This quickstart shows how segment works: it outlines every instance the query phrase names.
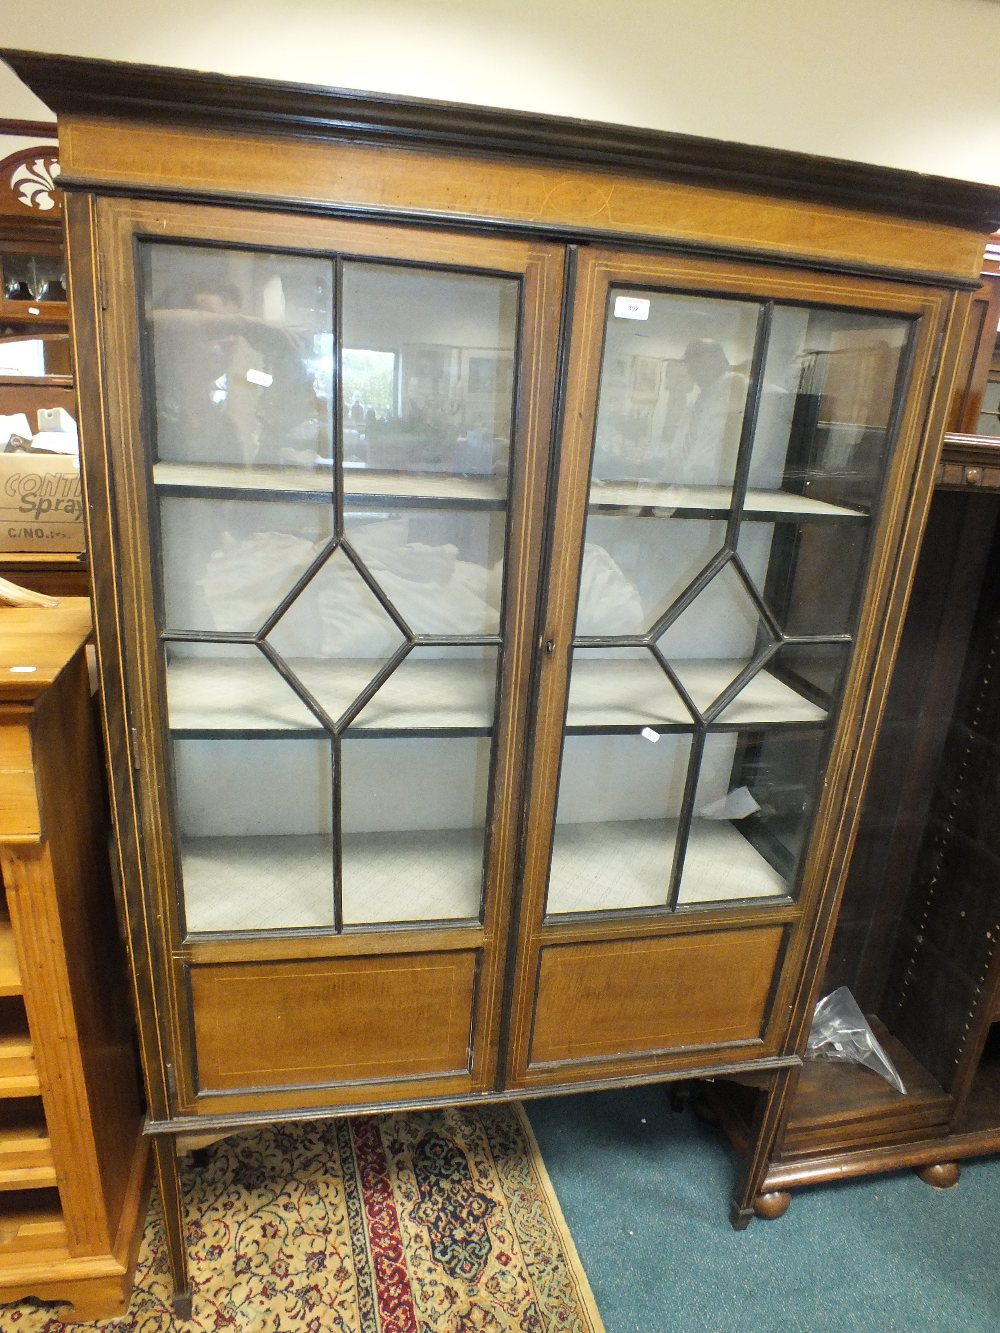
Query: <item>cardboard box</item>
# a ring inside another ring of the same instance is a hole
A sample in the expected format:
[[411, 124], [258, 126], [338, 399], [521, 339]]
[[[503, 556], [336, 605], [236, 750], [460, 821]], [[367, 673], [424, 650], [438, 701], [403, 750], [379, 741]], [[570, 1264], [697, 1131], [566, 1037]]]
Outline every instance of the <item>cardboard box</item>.
[[73, 456], [13, 452], [0, 454], [0, 552], [57, 552], [78, 553], [84, 550], [84, 534], [79, 459]]

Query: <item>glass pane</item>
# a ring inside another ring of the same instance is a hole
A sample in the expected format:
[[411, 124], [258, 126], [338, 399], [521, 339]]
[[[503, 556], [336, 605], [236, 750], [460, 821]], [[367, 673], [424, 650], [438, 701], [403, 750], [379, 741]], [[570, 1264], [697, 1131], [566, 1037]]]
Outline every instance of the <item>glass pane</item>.
[[343, 744], [343, 802], [342, 888], [344, 924], [479, 918], [482, 891], [484, 848], [490, 763], [490, 740], [413, 737], [387, 740], [345, 740]]
[[346, 534], [354, 549], [415, 634], [440, 635], [499, 634], [506, 516], [502, 512], [464, 509], [420, 508], [373, 512], [348, 510], [345, 514]]
[[774, 641], [736, 565], [731, 561], [722, 567], [668, 627], [657, 642], [661, 650], [699, 710], [704, 713], [754, 659]]
[[10, 301], [32, 302], [43, 306], [47, 302], [67, 302], [66, 275], [66, 260], [60, 255], [44, 255], [6, 252], [0, 256], [0, 272], [3, 276], [3, 299]]
[[664, 517], [619, 515], [611, 516], [591, 511], [588, 515], [577, 616], [576, 633], [581, 636], [646, 635], [703, 568], [719, 553], [725, 539], [725, 523], [689, 519], [683, 522]]
[[249, 644], [174, 641], [165, 644], [169, 722], [173, 733], [193, 732], [201, 735], [223, 732], [275, 733], [320, 729], [319, 721], [259, 649]]
[[333, 512], [330, 506], [230, 500], [188, 499], [162, 496], [159, 502], [164, 629], [174, 632], [206, 631], [256, 633], [276, 610], [333, 536]]
[[343, 549], [339, 547], [326, 559], [267, 635], [266, 642], [275, 650], [333, 721], [340, 717], [404, 643], [406, 637]]
[[689, 726], [693, 720], [681, 697], [660, 664], [646, 648], [578, 648], [573, 651], [567, 720], [567, 728], [591, 731], [624, 727]]
[[775, 656], [769, 659], [766, 668], [758, 669], [740, 689], [733, 700], [716, 715], [715, 722], [730, 725], [756, 723], [825, 722], [829, 700], [816, 698], [815, 690], [802, 691], [794, 677], [781, 670], [782, 651]]
[[878, 492], [889, 444], [888, 435], [899, 372], [911, 327], [909, 320], [850, 311], [781, 307], [774, 311], [751, 462], [750, 487], [770, 491], [781, 490], [785, 509], [855, 513], [870, 511]]
[[854, 631], [870, 535], [870, 523], [848, 519], [829, 521], [793, 517], [781, 522], [748, 522], [741, 525], [737, 549], [750, 578], [783, 632], [791, 636], [849, 634]]
[[358, 732], [397, 733], [407, 730], [488, 733], [493, 726], [497, 679], [498, 649], [469, 646], [413, 648], [352, 722], [348, 735]]
[[314, 470], [325, 465], [327, 480], [332, 454], [333, 312], [331, 260], [254, 251], [150, 243], [143, 247], [144, 305], [154, 385], [156, 460], [162, 464], [214, 466], [231, 472], [257, 468]]
[[593, 500], [598, 500], [605, 485], [638, 480], [665, 485], [722, 488], [716, 503], [728, 503], [728, 490], [732, 486], [747, 394], [759, 307], [752, 303], [675, 293], [629, 292], [611, 289], [600, 387], [593, 470]]
[[344, 396], [342, 402], [345, 456], [357, 468], [379, 471], [476, 477], [505, 477], [508, 469], [513, 409], [513, 373], [519, 287], [517, 280], [394, 266], [350, 262], [344, 265], [343, 294]]
[[180, 863], [187, 928], [193, 932], [329, 926], [333, 925], [332, 744], [328, 741], [311, 739], [237, 740], [176, 739], [173, 747]]
[[[768, 672], [788, 688], [796, 692], [802, 699], [810, 701], [826, 713], [830, 713], [837, 702], [849, 658], [850, 645], [845, 643], [819, 644], [787, 643], [768, 662]], [[728, 710], [722, 717], [728, 721]]]
[[995, 377], [991, 375], [984, 388], [979, 417], [976, 429], [976, 434], [993, 437], [1000, 435], [1000, 377]]
[[823, 729], [783, 727], [708, 733], [701, 758], [691, 828], [683, 863], [678, 902], [685, 904], [773, 897], [791, 893], [806, 834], [810, 826], [823, 749]]
[[691, 735], [667, 733], [655, 741], [639, 735], [570, 735], [565, 738], [547, 904], [547, 914], [664, 906], [669, 896], [678, 821], [682, 806], [691, 742]]

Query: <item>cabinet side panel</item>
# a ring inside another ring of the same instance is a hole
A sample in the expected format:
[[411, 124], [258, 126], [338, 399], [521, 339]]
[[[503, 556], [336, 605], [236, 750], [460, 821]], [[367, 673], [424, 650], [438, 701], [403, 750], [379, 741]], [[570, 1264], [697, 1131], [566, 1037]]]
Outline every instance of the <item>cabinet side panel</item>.
[[29, 733], [21, 717], [13, 717], [13, 710], [9, 710], [10, 715], [0, 722], [0, 837], [16, 838], [37, 835], [41, 829], [36, 786], [31, 755]]
[[468, 1071], [477, 961], [476, 951], [196, 967], [190, 972], [199, 1083], [202, 1090], [325, 1084]]
[[86, 662], [80, 651], [35, 708], [33, 747], [46, 839], [41, 847], [12, 856], [4, 875], [24, 983], [24, 998], [42, 1082], [46, 1119], [59, 1173], [70, 1252], [78, 1256], [110, 1251], [128, 1196], [141, 1130], [141, 1108], [135, 1069], [132, 1028], [108, 859], [106, 821]]
[[781, 926], [733, 933], [550, 946], [541, 950], [531, 1060], [532, 1065], [681, 1048], [758, 1041], [762, 1039], [783, 933]]

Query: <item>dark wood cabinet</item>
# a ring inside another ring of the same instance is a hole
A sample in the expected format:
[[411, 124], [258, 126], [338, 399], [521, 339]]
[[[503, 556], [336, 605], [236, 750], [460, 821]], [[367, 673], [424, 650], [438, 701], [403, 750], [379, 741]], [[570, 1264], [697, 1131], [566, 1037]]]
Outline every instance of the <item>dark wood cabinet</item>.
[[997, 192], [910, 177], [621, 129], [8, 52], [8, 61], [59, 114], [99, 643], [153, 1135], [181, 1309], [187, 1297], [174, 1142], [262, 1121], [743, 1071], [767, 1085], [733, 1215], [747, 1221], [800, 1049], [838, 898], [934, 473], [966, 315]]
[[[784, 1213], [794, 1188], [911, 1166], [935, 1186], [956, 1183], [960, 1160], [1000, 1150], [1000, 1089], [996, 1025], [1000, 1011], [1000, 976], [995, 957], [1000, 899], [993, 841], [998, 741], [996, 662], [1000, 621], [995, 579], [1000, 495], [939, 491], [934, 498], [894, 679], [822, 989], [849, 986], [906, 1086], [904, 1095], [867, 1068], [820, 1060], [807, 1062], [797, 1080], [756, 1204], [762, 1217]], [[748, 1123], [760, 1091], [722, 1082], [710, 1098], [740, 1149], [747, 1147]]]
[[[988, 254], [988, 268], [970, 309], [949, 423], [894, 675], [822, 989], [849, 986], [906, 1085], [902, 1095], [870, 1070], [821, 1060], [807, 1063], [798, 1078], [757, 1201], [762, 1216], [778, 1216], [789, 1205], [791, 1188], [912, 1166], [932, 1185], [955, 1184], [960, 1160], [1000, 1150], [1000, 1081], [998, 1071], [1000, 869], [995, 842], [1000, 705], [996, 667], [1000, 645], [1000, 607], [995, 573], [1000, 565], [1000, 438], [974, 433], [985, 424], [982, 403], [994, 373], [1000, 288]], [[739, 1146], [745, 1147], [755, 1093], [722, 1083], [710, 1098]]]

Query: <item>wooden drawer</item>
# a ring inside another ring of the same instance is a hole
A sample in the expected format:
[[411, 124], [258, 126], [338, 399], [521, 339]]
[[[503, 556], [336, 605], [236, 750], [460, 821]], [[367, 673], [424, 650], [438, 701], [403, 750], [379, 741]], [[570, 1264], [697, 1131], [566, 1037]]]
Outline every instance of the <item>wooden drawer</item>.
[[469, 1069], [477, 953], [469, 951], [195, 966], [190, 977], [194, 1021], [198, 1085], [202, 1091], [343, 1084], [408, 1077], [460, 1073]]
[[554, 945], [541, 949], [531, 1053], [531, 1066], [761, 1041], [769, 1009], [769, 1000], [784, 933], [780, 926], [703, 934]]
[[12, 724], [0, 721], [0, 838], [33, 836], [40, 834], [40, 819], [35, 775], [33, 770], [31, 740], [28, 727], [19, 722]]

